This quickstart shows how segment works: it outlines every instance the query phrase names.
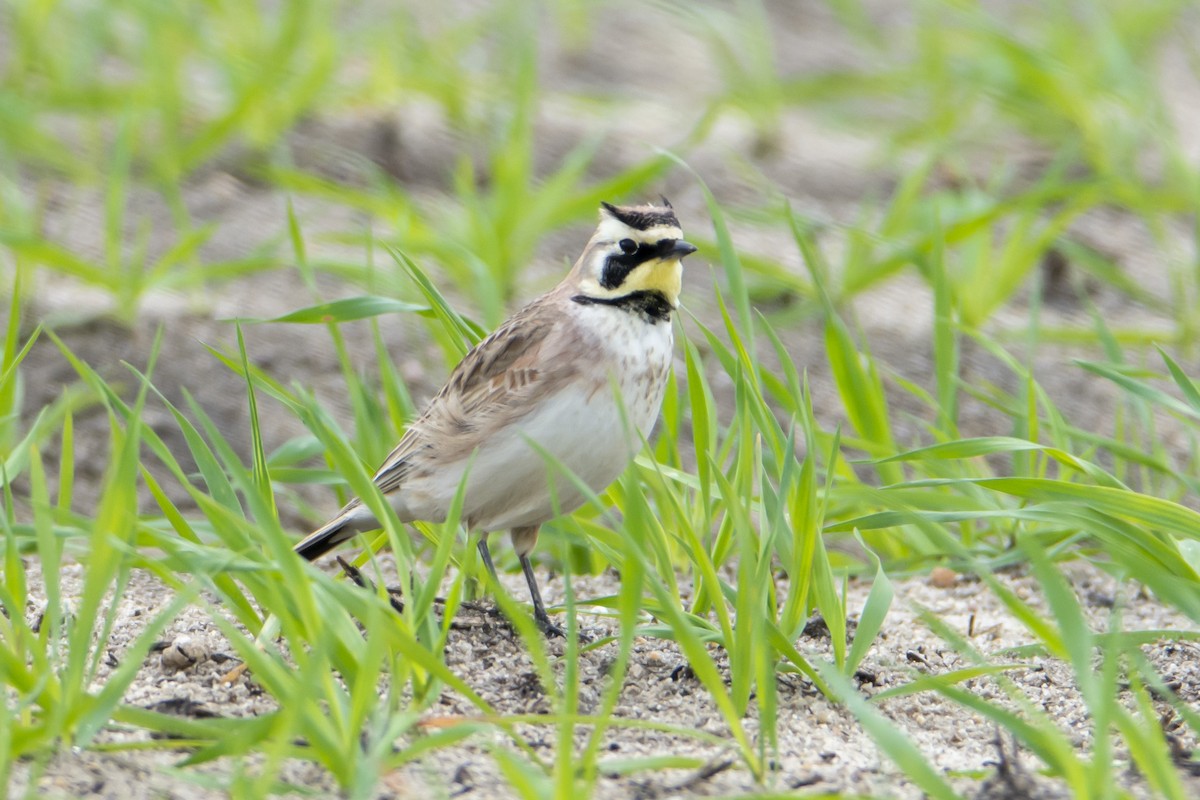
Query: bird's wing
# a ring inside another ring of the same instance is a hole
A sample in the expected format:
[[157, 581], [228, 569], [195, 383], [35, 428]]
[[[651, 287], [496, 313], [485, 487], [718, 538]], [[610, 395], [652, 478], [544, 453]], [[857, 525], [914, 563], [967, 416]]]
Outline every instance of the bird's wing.
[[497, 430], [527, 414], [538, 398], [548, 397], [579, 373], [581, 363], [568, 355], [582, 342], [564, 317], [549, 310], [545, 296], [514, 316], [469, 352], [453, 370], [447, 382], [418, 419], [413, 423], [377, 472], [375, 482], [384, 493], [395, 490], [418, 464], [433, 466], [463, 459]]

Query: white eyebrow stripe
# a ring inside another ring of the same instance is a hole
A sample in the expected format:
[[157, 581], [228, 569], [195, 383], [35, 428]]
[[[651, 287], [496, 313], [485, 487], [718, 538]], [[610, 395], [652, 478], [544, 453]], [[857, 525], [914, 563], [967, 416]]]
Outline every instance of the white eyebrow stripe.
[[609, 217], [605, 217], [598, 227], [594, 239], [598, 241], [608, 240], [615, 241], [626, 238], [650, 242], [671, 238], [676, 239], [682, 238], [682, 230], [676, 226], [664, 225], [656, 226], [644, 231], [633, 229], [616, 219]]

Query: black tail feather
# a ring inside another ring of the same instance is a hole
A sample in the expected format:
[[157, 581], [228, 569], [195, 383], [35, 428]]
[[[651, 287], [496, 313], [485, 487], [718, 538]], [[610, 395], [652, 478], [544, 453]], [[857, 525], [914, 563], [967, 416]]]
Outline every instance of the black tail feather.
[[345, 516], [338, 516], [305, 538], [294, 546], [294, 551], [304, 558], [310, 561], [317, 559], [337, 546], [353, 537], [359, 532], [357, 527]]

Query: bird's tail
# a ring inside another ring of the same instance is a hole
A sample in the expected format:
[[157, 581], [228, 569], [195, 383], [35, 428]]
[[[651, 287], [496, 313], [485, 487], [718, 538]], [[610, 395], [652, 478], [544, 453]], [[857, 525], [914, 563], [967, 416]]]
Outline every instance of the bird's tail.
[[354, 537], [361, 529], [352, 515], [344, 511], [294, 546], [294, 551], [304, 558], [310, 561], [317, 559], [338, 545]]

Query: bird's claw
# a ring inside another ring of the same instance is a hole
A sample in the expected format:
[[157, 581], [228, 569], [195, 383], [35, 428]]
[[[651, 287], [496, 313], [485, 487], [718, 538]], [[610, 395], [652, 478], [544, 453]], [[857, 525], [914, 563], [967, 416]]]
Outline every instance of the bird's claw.
[[[364, 576], [358, 567], [350, 563], [340, 556], [336, 556], [336, 560], [348, 578], [357, 585], [371, 592], [375, 591], [374, 584]], [[389, 587], [387, 591], [390, 604], [397, 613], [403, 613], [404, 605], [401, 590]]]

